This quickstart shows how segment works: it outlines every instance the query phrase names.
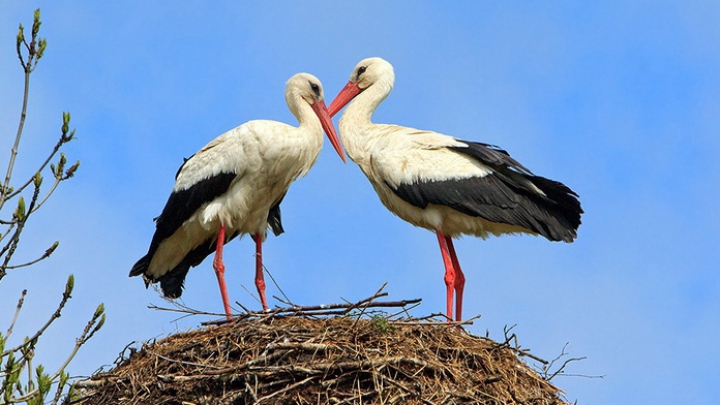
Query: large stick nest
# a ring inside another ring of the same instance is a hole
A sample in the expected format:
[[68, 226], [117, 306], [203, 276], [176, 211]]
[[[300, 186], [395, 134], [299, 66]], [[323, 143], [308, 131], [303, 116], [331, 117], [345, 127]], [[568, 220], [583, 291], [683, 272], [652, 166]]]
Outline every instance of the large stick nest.
[[497, 343], [487, 338], [473, 336], [458, 327], [429, 322], [392, 321], [382, 317], [363, 318], [339, 317], [320, 318], [296, 315], [292, 316], [252, 318], [177, 334], [157, 341], [145, 343], [112, 369], [77, 384], [80, 389], [72, 403], [83, 404], [439, 404], [567, 404], [561, 398], [559, 390], [520, 359], [518, 351], [507, 343]]

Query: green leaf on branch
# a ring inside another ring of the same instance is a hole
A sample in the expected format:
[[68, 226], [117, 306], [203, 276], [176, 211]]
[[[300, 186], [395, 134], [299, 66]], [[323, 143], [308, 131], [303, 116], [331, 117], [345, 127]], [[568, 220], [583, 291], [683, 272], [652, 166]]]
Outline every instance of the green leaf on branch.
[[47, 45], [47, 41], [44, 39], [39, 39], [38, 42], [37, 59], [40, 59], [43, 55]]
[[60, 158], [57, 165], [51, 164], [51, 170], [53, 173], [56, 179], [62, 179], [65, 165], [67, 161], [65, 154], [62, 151], [60, 154]]
[[74, 277], [71, 273], [71, 275], [69, 275], [66, 285], [64, 295], [69, 296], [70, 296], [74, 288]]
[[25, 220], [26, 216], [26, 207], [24, 199], [21, 195], [18, 200], [18, 205], [13, 215], [13, 216], [18, 222], [22, 222]]
[[32, 398], [28, 400], [28, 405], [43, 405], [45, 398], [49, 392], [52, 385], [52, 380], [50, 376], [45, 371], [43, 366], [39, 364], [36, 369], [37, 394]]
[[[75, 138], [75, 130], [70, 127], [71, 116], [69, 112], [63, 112], [60, 138], [36, 171], [19, 186], [11, 187], [12, 171], [25, 124], [31, 75], [47, 48], [48, 41], [38, 35], [42, 26], [40, 8], [34, 12], [29, 38], [25, 36], [23, 24], [19, 24], [16, 36], [16, 52], [24, 71], [25, 89], [22, 101], [21, 116], [5, 179], [0, 186], [0, 207], [13, 198], [17, 198], [16, 208], [12, 212], [13, 221], [3, 221], [8, 226], [0, 238], [13, 235], [3, 250], [3, 259], [0, 265], [0, 281], [8, 274], [6, 270], [30, 266], [51, 255], [60, 245], [55, 241], [40, 258], [19, 265], [10, 265], [12, 256], [17, 247], [28, 218], [43, 204], [60, 182], [74, 176], [81, 162], [69, 163], [62, 146]], [[66, 402], [77, 395], [70, 383], [70, 377], [65, 369], [82, 345], [105, 324], [105, 307], [101, 303], [95, 311], [91, 320], [75, 342], [75, 346], [59, 369], [48, 372], [44, 367], [33, 364], [37, 344], [43, 334], [60, 316], [74, 289], [74, 278], [71, 274], [67, 280], [61, 301], [44, 325], [33, 335], [12, 348], [9, 338], [21, 309], [26, 290], [24, 290], [6, 335], [0, 334], [0, 405], [20, 404], [41, 405], [47, 403], [58, 404], [64, 394]], [[55, 178], [50, 190], [43, 199], [38, 199], [48, 167]], [[26, 187], [35, 186], [32, 194], [26, 192]]]
[[24, 32], [24, 26], [21, 24], [19, 24], [19, 28], [18, 33], [16, 38], [18, 51], [20, 49], [20, 45], [25, 41]]
[[63, 112], [63, 124], [61, 128], [63, 134], [65, 134], [68, 132], [69, 128], [69, 124], [71, 117], [70, 112]]
[[39, 188], [41, 186], [43, 178], [40, 172], [37, 172], [34, 177], [33, 179], [33, 183], [35, 187], [35, 188]]
[[42, 24], [40, 20], [40, 9], [36, 9], [34, 13], [34, 19], [32, 31], [33, 36], [35, 36], [38, 34], [41, 24]]
[[64, 179], [68, 179], [74, 176], [74, 174], [78, 168], [80, 164], [80, 161], [78, 161], [73, 165], [66, 171]]

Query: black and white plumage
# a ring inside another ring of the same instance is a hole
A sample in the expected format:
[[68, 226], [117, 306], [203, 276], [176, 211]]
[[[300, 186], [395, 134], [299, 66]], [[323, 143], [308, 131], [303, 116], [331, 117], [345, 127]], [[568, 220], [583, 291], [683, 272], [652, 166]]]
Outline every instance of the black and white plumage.
[[263, 309], [267, 309], [264, 288], [261, 245], [266, 237], [268, 226], [276, 236], [283, 232], [280, 215], [280, 204], [292, 182], [307, 173], [316, 161], [322, 148], [324, 131], [343, 161], [344, 155], [325, 104], [321, 83], [315, 76], [301, 72], [288, 80], [285, 97], [288, 107], [301, 125], [294, 127], [280, 122], [265, 120], [250, 121], [217, 137], [183, 163], [176, 175], [175, 186], [160, 216], [156, 218], [156, 229], [147, 254], [134, 265], [129, 276], [143, 275], [146, 284], [159, 282], [164, 295], [170, 298], [181, 297], [185, 276], [190, 268], [199, 265], [210, 253], [216, 253], [213, 264], [219, 283], [226, 315], [231, 315], [225, 284], [222, 246], [240, 234], [251, 234], [256, 243], [256, 282]]
[[452, 238], [467, 234], [485, 238], [491, 235], [522, 233], [545, 236], [548, 240], [570, 242], [575, 239], [582, 212], [576, 193], [561, 183], [534, 175], [502, 149], [483, 143], [464, 141], [443, 134], [394, 125], [372, 124], [371, 118], [374, 111], [389, 94], [394, 84], [394, 72], [391, 64], [380, 58], [369, 58], [358, 63], [351, 75], [350, 80], [331, 103], [329, 111], [332, 116], [350, 102], [339, 123], [340, 136], [348, 155], [361, 169], [370, 181], [383, 204], [393, 213], [411, 224], [436, 232], [445, 265], [445, 281], [447, 292], [447, 315], [452, 318], [453, 291], [456, 297], [456, 320], [462, 320], [462, 299], [465, 279], [455, 253]]

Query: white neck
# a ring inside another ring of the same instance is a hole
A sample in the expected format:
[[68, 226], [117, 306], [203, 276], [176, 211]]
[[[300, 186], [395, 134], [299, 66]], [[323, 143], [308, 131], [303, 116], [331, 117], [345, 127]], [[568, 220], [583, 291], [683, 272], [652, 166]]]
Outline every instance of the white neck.
[[299, 128], [310, 134], [319, 134], [322, 138], [322, 127], [319, 119], [312, 108], [310, 106], [299, 94], [293, 94], [288, 99], [288, 105], [291, 112], [297, 119], [299, 123]]
[[392, 89], [393, 85], [392, 77], [382, 78], [370, 86], [354, 98], [346, 108], [339, 122], [339, 135], [348, 155], [354, 161], [358, 164], [367, 157], [372, 149], [372, 145], [376, 139], [372, 139], [372, 131], [367, 131], [372, 124], [371, 119], [374, 112], [381, 102], [388, 96]]

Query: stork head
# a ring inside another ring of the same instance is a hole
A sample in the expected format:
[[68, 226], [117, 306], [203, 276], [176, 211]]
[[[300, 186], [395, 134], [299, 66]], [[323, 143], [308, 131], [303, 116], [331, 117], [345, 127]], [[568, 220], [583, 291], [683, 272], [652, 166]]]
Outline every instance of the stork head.
[[358, 63], [353, 70], [350, 79], [343, 89], [338, 94], [332, 102], [329, 108], [330, 115], [333, 116], [356, 96], [371, 87], [380, 87], [379, 92], [380, 96], [376, 98], [377, 103], [383, 100], [390, 92], [394, 83], [394, 71], [392, 65], [384, 59], [377, 57], [373, 57], [362, 60]]
[[303, 119], [298, 103], [307, 103], [318, 118], [323, 129], [327, 135], [330, 142], [343, 161], [346, 162], [345, 155], [324, 100], [324, 94], [321, 82], [313, 75], [306, 73], [298, 73], [291, 77], [286, 84], [286, 101], [291, 111], [301, 123]]

